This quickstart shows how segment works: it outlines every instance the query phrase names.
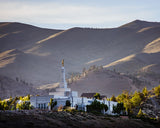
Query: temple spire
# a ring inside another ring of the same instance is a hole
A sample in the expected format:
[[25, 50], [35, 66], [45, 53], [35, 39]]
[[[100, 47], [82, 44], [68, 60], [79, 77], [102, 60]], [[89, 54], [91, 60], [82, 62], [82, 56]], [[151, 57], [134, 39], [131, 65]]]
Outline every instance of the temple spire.
[[62, 59], [62, 67], [64, 67], [64, 59]]
[[62, 65], [61, 69], [62, 73], [62, 84], [59, 86], [62, 88], [67, 88], [67, 85], [65, 77], [65, 72], [64, 63], [64, 59], [62, 59]]

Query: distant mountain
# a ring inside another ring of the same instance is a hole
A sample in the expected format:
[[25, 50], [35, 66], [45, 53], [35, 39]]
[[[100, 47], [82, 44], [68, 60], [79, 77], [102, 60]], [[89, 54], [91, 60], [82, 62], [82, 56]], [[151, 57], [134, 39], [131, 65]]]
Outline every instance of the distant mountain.
[[124, 25], [120, 26], [120, 28], [127, 28], [136, 29], [140, 29], [150, 27], [156, 27], [160, 25], [160, 23], [158, 22], [150, 22], [138, 20], [134, 20], [136, 21], [133, 21]]
[[[77, 27], [65, 30], [60, 30], [46, 29], [33, 26], [25, 24], [17, 23], [0, 23], [0, 74], [14, 79], [17, 77], [22, 79], [29, 83], [33, 83], [33, 87], [38, 87], [44, 85], [61, 81], [60, 76], [61, 64], [61, 60], [64, 58], [67, 75], [69, 78], [69, 74], [81, 72], [84, 67], [88, 68], [92, 65], [102, 65], [107, 68], [111, 69], [115, 68], [118, 73], [118, 71], [130, 74], [134, 74], [142, 79], [145, 79], [144, 71], [148, 73], [148, 71], [153, 69], [152, 73], [154, 72], [157, 78], [160, 63], [158, 57], [159, 59], [159, 52], [160, 43], [159, 45], [160, 31], [160, 23], [156, 22], [149, 22], [137, 20], [121, 26], [117, 28], [109, 29], [80, 28]], [[152, 85], [157, 84], [160, 79], [151, 78], [148, 74], [147, 79], [152, 80], [154, 79], [154, 82], [151, 82]]]
[[2, 52], [6, 50], [13, 49], [17, 49], [21, 50], [26, 48], [35, 44], [35, 42], [39, 41], [39, 40], [43, 39], [52, 34], [54, 34], [61, 31], [61, 30], [46, 29], [37, 27], [31, 25], [25, 24], [14, 22], [1, 22], [0, 25], [0, 51]]

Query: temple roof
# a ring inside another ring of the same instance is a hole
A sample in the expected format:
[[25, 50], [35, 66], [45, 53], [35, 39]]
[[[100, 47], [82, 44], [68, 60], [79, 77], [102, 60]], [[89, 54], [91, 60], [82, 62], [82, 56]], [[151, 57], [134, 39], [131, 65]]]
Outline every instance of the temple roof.
[[[94, 98], [94, 95], [97, 93], [83, 93], [82, 92], [81, 97], [91, 98]], [[100, 95], [100, 99], [102, 99], [108, 96], [103, 95]]]

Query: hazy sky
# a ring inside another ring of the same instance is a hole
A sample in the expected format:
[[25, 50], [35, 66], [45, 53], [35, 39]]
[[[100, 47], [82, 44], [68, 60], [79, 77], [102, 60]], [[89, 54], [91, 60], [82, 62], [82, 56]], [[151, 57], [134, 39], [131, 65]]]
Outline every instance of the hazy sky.
[[34, 25], [41, 27], [53, 28], [60, 29], [67, 29], [73, 27], [87, 27], [102, 28], [106, 28], [117, 27], [128, 22], [130, 22], [137, 19], [149, 21], [160, 22], [160, 0], [0, 0], [0, 22], [21, 22]]

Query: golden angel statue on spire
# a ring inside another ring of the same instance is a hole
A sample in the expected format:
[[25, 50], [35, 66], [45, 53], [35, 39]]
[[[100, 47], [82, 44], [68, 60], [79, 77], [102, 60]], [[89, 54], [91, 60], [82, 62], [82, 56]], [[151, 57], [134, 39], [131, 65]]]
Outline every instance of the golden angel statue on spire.
[[62, 67], [64, 67], [64, 59], [62, 59]]

